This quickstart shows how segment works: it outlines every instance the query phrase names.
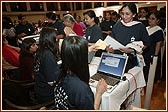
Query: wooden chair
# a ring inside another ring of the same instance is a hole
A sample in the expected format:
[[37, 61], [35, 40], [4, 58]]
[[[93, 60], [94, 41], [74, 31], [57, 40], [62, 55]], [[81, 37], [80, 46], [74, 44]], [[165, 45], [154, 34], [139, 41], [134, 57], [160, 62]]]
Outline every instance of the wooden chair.
[[[45, 107], [49, 109], [53, 109], [55, 107], [54, 102], [54, 98], [53, 100], [42, 103], [38, 103], [35, 96], [34, 89], [35, 82], [34, 80], [20, 81], [15, 80], [11, 79], [8, 77], [4, 77], [4, 79], [2, 83], [2, 94], [3, 98], [2, 100], [4, 104], [2, 105], [4, 106], [6, 105], [12, 108], [12, 109], [21, 110], [37, 110], [41, 108], [41, 107]], [[4, 107], [3, 107], [3, 109], [8, 109]]]
[[26, 106], [18, 105], [17, 105], [8, 99], [6, 97], [4, 100], [5, 103], [14, 109], [21, 110], [38, 110], [42, 107], [46, 107], [48, 109], [46, 110], [51, 110], [55, 107], [54, 103], [55, 105], [54, 100], [49, 101], [42, 103], [34, 105], [27, 106], [29, 105]]

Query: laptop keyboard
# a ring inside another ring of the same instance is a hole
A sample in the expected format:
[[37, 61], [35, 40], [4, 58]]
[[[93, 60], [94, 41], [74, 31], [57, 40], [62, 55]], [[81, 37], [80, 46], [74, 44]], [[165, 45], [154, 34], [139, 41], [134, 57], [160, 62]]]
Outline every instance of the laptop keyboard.
[[105, 74], [99, 73], [97, 73], [91, 77], [93, 80], [97, 80], [98, 82], [102, 77], [106, 82], [107, 84], [113, 86], [117, 84], [120, 80], [121, 79], [114, 78], [112, 77], [108, 78], [110, 77], [103, 75]]

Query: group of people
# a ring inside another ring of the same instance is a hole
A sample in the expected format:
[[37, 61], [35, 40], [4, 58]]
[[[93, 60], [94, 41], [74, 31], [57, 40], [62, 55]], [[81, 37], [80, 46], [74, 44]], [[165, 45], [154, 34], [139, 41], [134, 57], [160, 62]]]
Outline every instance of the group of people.
[[[160, 19], [159, 12], [155, 11], [149, 14], [148, 22], [149, 26], [147, 27], [142, 23], [138, 21], [134, 20], [137, 14], [137, 6], [133, 3], [130, 2], [123, 5], [120, 11], [120, 19], [116, 22], [111, 21], [110, 13], [106, 12], [105, 19], [100, 25], [97, 24], [99, 20], [93, 10], [90, 10], [84, 13], [83, 14], [85, 20], [85, 24], [79, 21], [77, 22], [72, 15], [68, 14], [63, 17], [62, 22], [60, 19], [56, 19], [56, 15], [50, 12], [46, 14], [48, 22], [47, 26], [42, 28], [40, 32], [39, 43], [37, 47], [36, 43], [34, 39], [27, 39], [23, 40], [22, 44], [18, 52], [17, 56], [10, 55], [6, 56], [7, 54], [15, 51], [17, 47], [12, 47], [5, 43], [5, 36], [3, 36], [3, 44], [2, 55], [9, 64], [8, 58], [11, 59], [17, 57], [14, 61], [19, 61], [15, 64], [10, 64], [19, 68], [21, 73], [21, 79], [25, 80], [30, 79], [35, 80], [35, 91], [38, 102], [45, 102], [54, 99], [59, 99], [61, 94], [66, 96], [65, 99], [65, 103], [60, 103], [55, 100], [57, 109], [99, 109], [101, 101], [101, 97], [103, 93], [107, 90], [107, 82], [103, 79], [99, 80], [96, 90], [96, 94], [94, 95], [89, 86], [89, 82], [90, 74], [89, 76], [88, 57], [88, 46], [93, 46], [99, 39], [104, 40], [107, 35], [111, 35], [115, 39], [122, 44], [126, 46], [128, 44], [132, 42], [138, 41], [142, 41], [144, 46], [142, 47], [143, 52], [142, 54], [144, 58], [145, 64], [143, 68], [145, 80], [148, 81], [148, 74], [152, 56], [156, 56], [160, 57], [161, 42], [164, 41], [164, 34], [162, 29], [158, 26]], [[20, 20], [20, 24], [15, 28], [15, 31], [17, 39], [30, 35], [39, 33], [32, 27], [32, 25], [26, 21], [25, 15], [19, 15], [18, 18]], [[133, 48], [120, 48], [119, 50], [115, 50], [107, 46], [104, 52], [117, 53], [125, 53], [129, 55], [139, 53]], [[59, 49], [59, 39], [63, 39], [61, 49]], [[65, 91], [62, 93], [57, 92], [58, 87]], [[158, 80], [157, 76], [161, 75], [160, 74], [159, 68], [155, 79]], [[160, 65], [160, 59], [158, 58], [157, 69]], [[76, 18], [81, 19], [78, 15]], [[92, 50], [97, 50], [96, 47]], [[59, 63], [61, 59], [62, 63]]]

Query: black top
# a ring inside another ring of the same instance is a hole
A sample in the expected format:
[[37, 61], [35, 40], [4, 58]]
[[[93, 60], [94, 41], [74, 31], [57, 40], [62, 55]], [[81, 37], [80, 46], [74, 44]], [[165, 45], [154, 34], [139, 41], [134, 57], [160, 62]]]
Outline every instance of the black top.
[[41, 64], [39, 61], [35, 60], [34, 70], [35, 72], [35, 91], [37, 95], [37, 97], [41, 103], [42, 102], [47, 101], [51, 99], [54, 99], [54, 87], [52, 87], [47, 83], [49, 82], [53, 82], [57, 80], [60, 73], [60, 68], [58, 67], [61, 67], [57, 64], [57, 60], [56, 58], [52, 52], [46, 49], [43, 54], [43, 56], [41, 60]]
[[86, 31], [86, 35], [85, 36], [88, 41], [88, 42], [93, 43], [95, 43], [100, 39], [104, 40], [103, 39], [101, 31], [101, 28], [96, 24], [91, 27], [87, 27]]
[[[104, 21], [100, 23], [101, 30], [104, 31], [111, 31], [113, 26], [115, 23], [114, 21], [108, 21], [104, 20]], [[107, 35], [108, 34], [102, 33], [103, 37], [103, 39], [105, 39]]]
[[73, 75], [74, 76], [70, 75], [67, 75], [65, 78], [62, 86], [67, 94], [69, 103], [74, 107], [70, 109], [77, 110], [94, 110], [94, 96], [92, 91], [88, 84], [87, 84], [79, 79], [77, 76]]
[[20, 23], [21, 24], [19, 24], [15, 27], [16, 35], [18, 35], [22, 33], [25, 33], [27, 37], [28, 36], [33, 35], [33, 34], [35, 31], [35, 29], [32, 24], [28, 23], [27, 23], [24, 25]]
[[160, 41], [164, 41], [164, 35], [162, 30], [159, 30], [149, 36], [150, 38], [151, 46], [150, 44], [150, 49], [151, 55], [155, 55], [156, 43]]
[[141, 23], [136, 24], [131, 26], [126, 26], [121, 23], [122, 22], [118, 22], [113, 26], [112, 31], [112, 37], [116, 39], [119, 42], [124, 45], [126, 45], [131, 42], [136, 41], [142, 41], [144, 45], [149, 46], [150, 44], [150, 42], [147, 30], [146, 29], [145, 25], [144, 25]]
[[146, 27], [149, 26], [148, 21], [149, 20], [138, 20], [143, 23]]
[[62, 21], [60, 20], [56, 20], [56, 22], [54, 24], [50, 23], [49, 22], [48, 27], [53, 27], [57, 29], [58, 35], [63, 34], [64, 34], [64, 25]]

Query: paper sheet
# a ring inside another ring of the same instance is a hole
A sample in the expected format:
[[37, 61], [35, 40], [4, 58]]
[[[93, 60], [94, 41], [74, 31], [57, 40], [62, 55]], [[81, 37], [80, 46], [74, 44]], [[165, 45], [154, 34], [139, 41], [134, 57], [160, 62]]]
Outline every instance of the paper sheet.
[[96, 44], [94, 45], [99, 47], [96, 49], [100, 49], [105, 50], [105, 49], [107, 45], [108, 44], [100, 39], [95, 43]]
[[106, 45], [110, 45], [110, 47], [111, 47], [115, 50], [119, 49], [120, 48], [127, 48], [125, 46], [120, 43], [110, 36], [108, 35], [105, 39], [104, 41], [108, 44]]

